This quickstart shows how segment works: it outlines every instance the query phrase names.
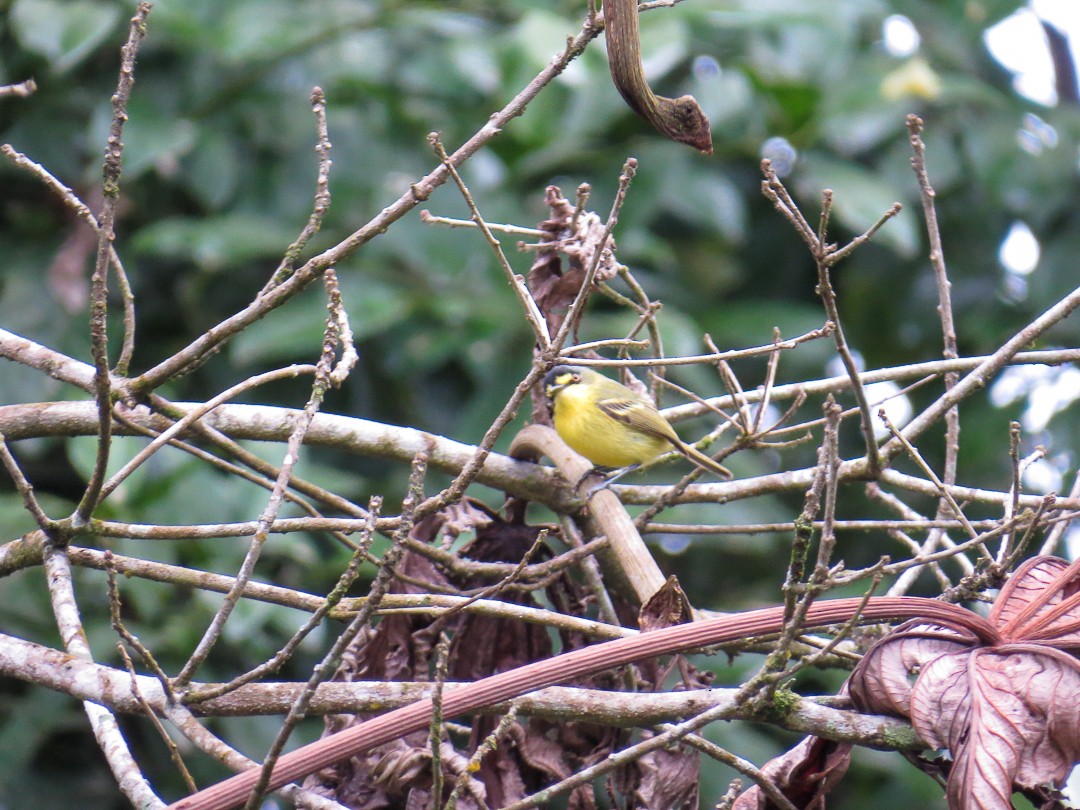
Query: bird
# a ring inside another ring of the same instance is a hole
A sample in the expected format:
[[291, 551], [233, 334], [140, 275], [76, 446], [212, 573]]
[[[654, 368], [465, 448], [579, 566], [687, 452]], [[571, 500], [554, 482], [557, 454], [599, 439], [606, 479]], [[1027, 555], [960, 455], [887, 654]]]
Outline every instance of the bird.
[[559, 365], [550, 370], [544, 378], [544, 390], [551, 406], [555, 430], [565, 443], [597, 467], [623, 469], [607, 481], [605, 486], [630, 471], [670, 450], [675, 450], [700, 467], [730, 480], [732, 473], [718, 462], [681, 440], [671, 425], [646, 398], [618, 382], [588, 368], [569, 365]]

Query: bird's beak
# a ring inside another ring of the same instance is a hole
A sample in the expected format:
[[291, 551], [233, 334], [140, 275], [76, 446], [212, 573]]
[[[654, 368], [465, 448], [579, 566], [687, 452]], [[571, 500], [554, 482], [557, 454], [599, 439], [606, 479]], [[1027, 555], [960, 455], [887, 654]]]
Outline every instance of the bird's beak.
[[550, 371], [545, 379], [545, 393], [548, 399], [552, 399], [557, 393], [572, 384], [580, 380], [580, 376], [574, 371], [565, 369]]
[[554, 370], [546, 375], [544, 392], [547, 398], [550, 399], [559, 391], [563, 389], [570, 379], [567, 374], [556, 374]]

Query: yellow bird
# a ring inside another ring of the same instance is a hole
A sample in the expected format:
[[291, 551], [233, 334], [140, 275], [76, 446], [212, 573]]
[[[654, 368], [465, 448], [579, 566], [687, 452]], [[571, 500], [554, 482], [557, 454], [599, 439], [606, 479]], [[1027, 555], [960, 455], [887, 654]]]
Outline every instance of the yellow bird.
[[700, 467], [728, 479], [732, 478], [732, 473], [716, 461], [681, 440], [670, 424], [647, 399], [621, 384], [585, 367], [559, 365], [545, 375], [545, 392], [553, 407], [553, 419], [556, 432], [569, 446], [596, 466], [614, 468], [628, 467], [632, 469], [671, 450], [676, 450]]

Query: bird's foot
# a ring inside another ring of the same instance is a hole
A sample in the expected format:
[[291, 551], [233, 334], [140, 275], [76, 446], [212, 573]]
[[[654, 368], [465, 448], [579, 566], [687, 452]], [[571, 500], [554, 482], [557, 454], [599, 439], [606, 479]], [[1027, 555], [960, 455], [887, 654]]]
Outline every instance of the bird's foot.
[[[590, 488], [585, 496], [586, 502], [590, 501], [593, 496], [600, 491], [610, 488], [611, 485], [627, 474], [639, 468], [641, 464], [633, 464], [626, 467], [619, 469], [608, 475], [599, 483]], [[585, 479], [594, 472], [596, 472], [596, 468], [594, 468], [579, 480], [578, 484], [584, 483]]]
[[592, 466], [578, 478], [573, 487], [575, 492], [579, 490], [584, 483], [592, 476], [598, 474], [603, 474], [602, 470], [596, 466]]

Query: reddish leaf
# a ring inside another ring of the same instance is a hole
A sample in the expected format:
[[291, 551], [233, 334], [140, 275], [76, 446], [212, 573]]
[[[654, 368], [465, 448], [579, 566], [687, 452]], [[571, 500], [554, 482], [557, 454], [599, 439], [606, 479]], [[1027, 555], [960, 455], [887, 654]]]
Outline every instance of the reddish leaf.
[[994, 605], [989, 618], [1007, 638], [1018, 640], [1053, 639], [1055, 648], [1080, 648], [1080, 607], [1077, 603], [1080, 590], [1080, 573], [1076, 569], [1077, 564], [1070, 565], [1063, 560], [1052, 557], [1038, 557], [1026, 561], [1007, 581]]
[[1080, 753], [1080, 661], [1060, 648], [1076, 648], [1080, 642], [1080, 574], [1077, 567], [1055, 558], [1041, 557], [1027, 561], [1008, 579], [988, 617], [1001, 635], [1000, 643], [985, 646], [974, 636], [953, 629], [912, 624], [902, 626], [870, 649], [849, 680], [852, 699], [859, 708], [907, 716], [927, 744], [952, 751], [952, 765], [948, 767], [947, 796], [952, 810], [1006, 810], [1016, 789], [1037, 797], [1046, 797], [1062, 786]]
[[994, 649], [977, 649], [961, 654], [942, 655], [922, 671], [912, 697], [912, 721], [920, 735], [932, 745], [951, 749], [955, 762], [949, 780], [950, 807], [959, 808], [1009, 807], [1013, 784], [1026, 788], [1063, 783], [1080, 754], [1080, 733], [1076, 722], [1080, 714], [1080, 664], [1069, 655], [1034, 645], [1009, 645]]
[[942, 654], [967, 649], [976, 642], [975, 636], [968, 631], [929, 625], [914, 621], [899, 626], [887, 638], [890, 643], [880, 643], [871, 648], [849, 680], [847, 686], [855, 704], [864, 710], [907, 718], [910, 714], [911, 688], [923, 667], [930, 661]]

